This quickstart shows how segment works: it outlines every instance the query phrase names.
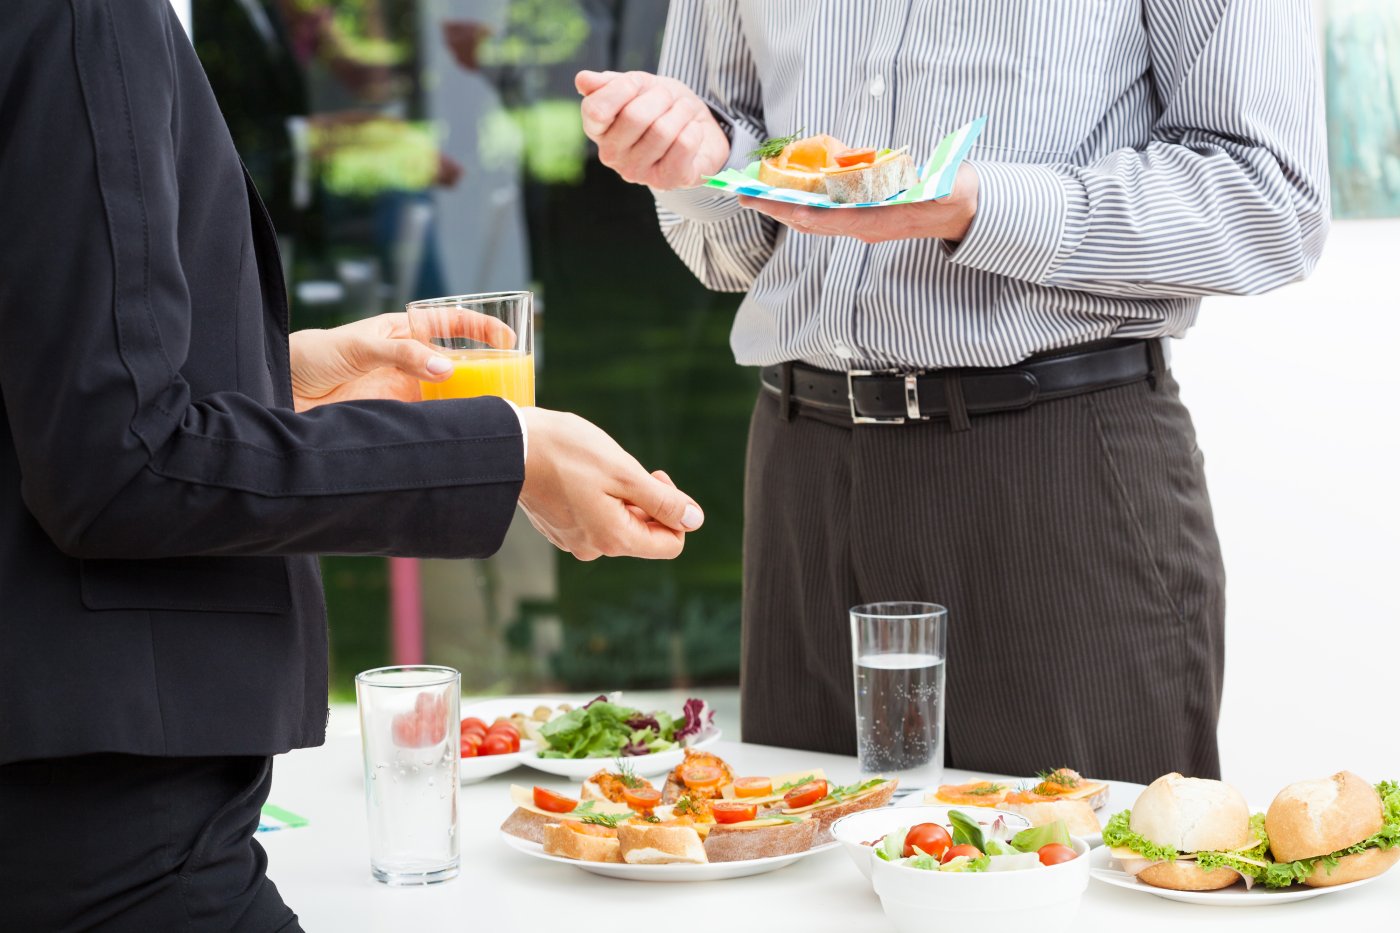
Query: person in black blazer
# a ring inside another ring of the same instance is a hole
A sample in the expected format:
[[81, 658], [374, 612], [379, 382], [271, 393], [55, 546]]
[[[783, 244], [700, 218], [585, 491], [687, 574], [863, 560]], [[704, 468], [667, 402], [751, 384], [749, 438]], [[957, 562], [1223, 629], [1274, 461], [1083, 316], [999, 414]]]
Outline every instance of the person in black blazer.
[[8, 0], [0, 32], [0, 481], [0, 927], [10, 929], [299, 929], [265, 872], [265, 857], [251, 836], [270, 781], [271, 755], [323, 742], [327, 716], [326, 623], [316, 553], [480, 558], [498, 548], [518, 500], [549, 539], [578, 555], [674, 556], [703, 515], [662, 473], [649, 474], [600, 430], [574, 416], [483, 399], [405, 403], [417, 378], [431, 378], [432, 351], [406, 338], [398, 315], [288, 338], [288, 309], [273, 230], [243, 167], [188, 39], [165, 0]]

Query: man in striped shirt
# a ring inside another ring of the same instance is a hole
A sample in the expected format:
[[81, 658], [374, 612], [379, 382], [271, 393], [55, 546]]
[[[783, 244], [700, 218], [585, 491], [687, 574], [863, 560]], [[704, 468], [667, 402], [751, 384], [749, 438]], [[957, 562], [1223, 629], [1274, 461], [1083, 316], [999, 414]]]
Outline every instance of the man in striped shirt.
[[[950, 607], [946, 760], [956, 767], [1016, 774], [1067, 763], [1098, 776], [1147, 781], [1168, 770], [1217, 777], [1216, 727], [1223, 669], [1224, 577], [1198, 447], [1166, 361], [1165, 338], [1185, 336], [1205, 295], [1261, 292], [1306, 277], [1317, 260], [1329, 225], [1326, 167], [1311, 9], [1306, 0], [870, 0], [672, 0], [659, 74], [580, 73], [584, 126], [608, 166], [654, 190], [664, 236], [708, 287], [745, 292], [731, 340], [739, 364], [762, 367], [746, 480], [743, 729], [745, 740], [847, 753], [855, 750], [848, 605], [879, 600], [927, 599]], [[908, 146], [922, 159], [941, 136], [980, 114], [989, 121], [950, 198], [938, 202], [838, 211], [723, 196], [701, 186], [704, 175], [746, 164], [759, 141], [800, 131], [829, 133], [853, 146]]]

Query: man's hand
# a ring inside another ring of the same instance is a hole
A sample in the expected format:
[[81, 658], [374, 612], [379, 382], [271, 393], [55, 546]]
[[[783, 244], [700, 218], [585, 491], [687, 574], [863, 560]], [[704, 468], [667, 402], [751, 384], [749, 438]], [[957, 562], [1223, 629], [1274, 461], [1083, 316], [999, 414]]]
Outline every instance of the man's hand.
[[699, 528], [704, 515], [692, 499], [678, 490], [664, 472], [649, 473], [601, 429], [576, 415], [537, 408], [523, 408], [520, 412], [528, 430], [528, 456], [520, 502], [534, 526], [556, 546], [587, 562], [601, 556], [627, 556], [670, 559], [682, 553], [685, 533]]
[[934, 238], [959, 242], [966, 234], [976, 213], [978, 200], [978, 182], [975, 170], [965, 163], [959, 169], [953, 192], [949, 197], [939, 200], [884, 206], [877, 209], [837, 209], [812, 207], [741, 196], [739, 203], [776, 219], [797, 232], [827, 236], [848, 236], [870, 243], [919, 238]]
[[294, 404], [298, 412], [331, 402], [368, 399], [391, 399], [403, 401], [421, 400], [420, 381], [441, 382], [452, 370], [452, 362], [411, 336], [406, 313], [388, 313], [327, 330], [301, 330], [290, 335], [290, 354]]
[[584, 97], [581, 108], [584, 132], [597, 143], [601, 161], [616, 171], [624, 180], [662, 190], [694, 187], [723, 167], [729, 155], [729, 141], [706, 105], [693, 91], [677, 80], [637, 71], [624, 73], [581, 71], [576, 77], [576, 87]]

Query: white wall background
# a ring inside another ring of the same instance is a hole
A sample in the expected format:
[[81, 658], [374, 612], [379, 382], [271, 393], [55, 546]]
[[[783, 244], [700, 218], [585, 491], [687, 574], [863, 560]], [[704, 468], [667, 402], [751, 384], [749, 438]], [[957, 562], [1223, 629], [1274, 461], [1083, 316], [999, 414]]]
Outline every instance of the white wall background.
[[1227, 673], [1220, 735], [1225, 776], [1259, 802], [1290, 781], [1349, 767], [1371, 780], [1400, 776], [1400, 721], [1395, 714], [1400, 683], [1400, 546], [1400, 419], [1395, 408], [1400, 386], [1400, 220], [1335, 223], [1323, 258], [1310, 280], [1261, 297], [1209, 299], [1188, 339], [1174, 343], [1174, 371], [1195, 418], [1227, 567]]

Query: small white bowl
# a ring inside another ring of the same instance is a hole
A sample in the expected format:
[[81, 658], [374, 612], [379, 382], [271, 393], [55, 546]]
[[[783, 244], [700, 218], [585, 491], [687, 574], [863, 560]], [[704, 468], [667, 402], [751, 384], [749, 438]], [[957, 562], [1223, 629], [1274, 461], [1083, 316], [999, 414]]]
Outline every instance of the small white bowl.
[[862, 843], [880, 839], [892, 831], [921, 823], [935, 822], [947, 827], [949, 823], [947, 816], [949, 810], [958, 810], [974, 817], [982, 827], [990, 826], [999, 815], [1017, 831], [1030, 827], [1030, 821], [1017, 814], [989, 808], [973, 808], [953, 806], [901, 806], [859, 811], [836, 820], [830, 830], [835, 839], [839, 841], [856, 866], [867, 879], [871, 878], [874, 847]]
[[1090, 876], [1089, 846], [1082, 838], [1071, 837], [1072, 845], [1078, 857], [1065, 863], [1018, 871], [963, 873], [918, 870], [872, 858], [874, 889], [898, 933], [921, 933], [943, 929], [1025, 929], [1045, 933], [1054, 933], [1067, 928], [1075, 915]]

